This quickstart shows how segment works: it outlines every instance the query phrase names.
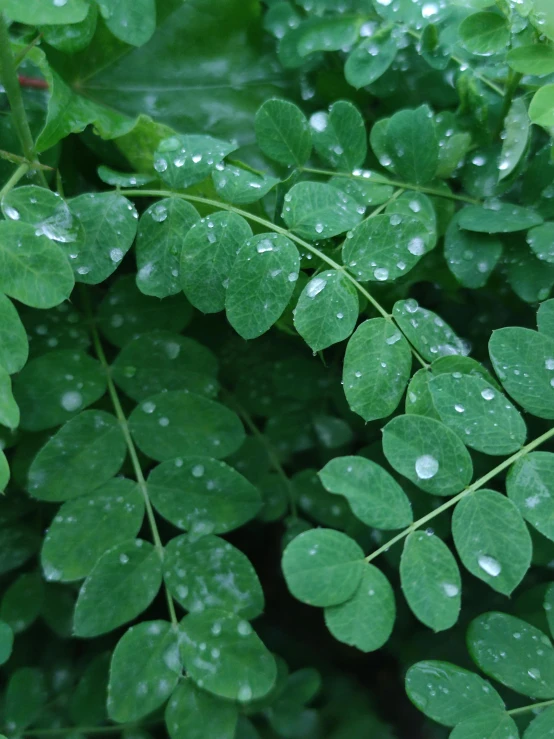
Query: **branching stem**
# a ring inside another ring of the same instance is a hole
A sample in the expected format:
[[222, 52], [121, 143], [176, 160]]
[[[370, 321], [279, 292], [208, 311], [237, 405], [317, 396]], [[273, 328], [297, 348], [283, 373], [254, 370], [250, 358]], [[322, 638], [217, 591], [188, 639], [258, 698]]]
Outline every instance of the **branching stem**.
[[549, 701], [540, 702], [517, 708], [506, 711], [510, 715], [517, 715], [531, 711], [546, 708], [550, 706], [554, 705], [554, 700], [547, 700]]

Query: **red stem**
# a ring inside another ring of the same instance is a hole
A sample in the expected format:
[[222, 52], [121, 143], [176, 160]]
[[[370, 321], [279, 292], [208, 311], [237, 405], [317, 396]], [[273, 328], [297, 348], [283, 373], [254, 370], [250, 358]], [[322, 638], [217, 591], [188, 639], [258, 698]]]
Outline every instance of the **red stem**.
[[22, 75], [18, 75], [19, 84], [22, 87], [37, 89], [48, 89], [48, 85], [47, 81], [41, 78], [37, 78], [29, 77]]

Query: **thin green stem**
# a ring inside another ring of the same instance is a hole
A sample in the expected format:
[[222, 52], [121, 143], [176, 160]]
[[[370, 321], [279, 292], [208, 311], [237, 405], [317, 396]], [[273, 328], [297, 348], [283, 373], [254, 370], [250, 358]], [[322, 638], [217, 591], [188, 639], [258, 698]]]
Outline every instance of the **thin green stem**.
[[505, 123], [506, 116], [509, 112], [513, 99], [523, 75], [512, 70], [511, 69], [505, 96], [504, 97], [502, 108], [497, 128], [495, 132], [495, 138], [500, 136]]
[[436, 188], [428, 187], [415, 184], [402, 182], [388, 178], [376, 172], [368, 170], [360, 171], [360, 174], [352, 172], [338, 172], [323, 169], [303, 167], [301, 171], [312, 174], [323, 176], [342, 177], [377, 184], [387, 185], [404, 190], [411, 190], [434, 196], [466, 203], [469, 204], [480, 205], [481, 201], [471, 197], [449, 192]]
[[296, 502], [293, 489], [290, 480], [282, 466], [273, 446], [262, 432], [258, 428], [249, 414], [236, 399], [236, 398], [226, 391], [226, 396], [229, 402], [235, 409], [255, 437], [261, 442], [265, 449], [269, 460], [274, 469], [284, 482], [287, 489], [288, 500], [291, 513], [294, 518], [298, 517]]
[[[178, 197], [188, 201], [193, 202], [236, 213], [244, 218], [260, 224], [268, 229], [285, 236], [316, 256], [333, 268], [343, 274], [380, 314], [384, 318], [390, 321], [395, 320], [368, 291], [339, 263], [313, 245], [297, 236], [290, 231], [256, 215], [222, 202], [194, 195], [166, 190], [154, 190], [126, 189], [117, 191], [126, 197], [155, 197], [159, 198], [172, 197]], [[429, 366], [422, 358], [407, 339], [413, 354], [423, 367]], [[399, 330], [403, 333], [401, 329], [398, 325]]]
[[19, 165], [19, 166], [8, 180], [4, 185], [0, 191], [0, 200], [19, 182], [21, 178], [25, 176], [29, 170], [29, 165], [26, 163], [24, 163]]
[[[127, 420], [120, 401], [119, 396], [111, 375], [111, 369], [103, 348], [99, 334], [93, 319], [87, 294], [83, 291], [85, 296], [84, 301], [91, 332], [94, 349], [106, 375], [108, 391], [117, 418], [120, 424], [136, 479], [143, 497], [147, 516], [155, 547], [161, 559], [164, 559], [164, 548], [159, 533], [152, 505], [150, 501], [146, 482], [135, 445], [130, 432]], [[174, 627], [178, 626], [178, 621], [175, 610], [173, 600], [166, 585], [165, 592], [171, 621]]]
[[[25, 111], [15, 63], [12, 53], [8, 29], [4, 15], [0, 11], [0, 76], [6, 92], [12, 113], [12, 118], [25, 158], [30, 162], [34, 162], [35, 158], [34, 142]], [[43, 172], [39, 170], [35, 173], [41, 185], [47, 188], [47, 183]]]
[[463, 498], [481, 488], [492, 479], [501, 472], [506, 469], [519, 459], [532, 451], [553, 437], [554, 437], [554, 427], [522, 448], [463, 490], [458, 494], [440, 506], [416, 521], [404, 530], [392, 538], [379, 548], [366, 557], [365, 561], [369, 563], [383, 553], [389, 550], [391, 546], [408, 536], [409, 534], [427, 524], [437, 516], [455, 505]]
[[14, 57], [14, 64], [17, 69], [21, 64], [29, 52], [39, 43], [42, 38], [43, 33], [39, 33], [21, 52]]
[[510, 715], [516, 715], [524, 713], [538, 709], [542, 709], [554, 705], [554, 700], [547, 700], [549, 701], [540, 702], [517, 708], [506, 711]]
[[53, 171], [54, 168], [44, 164], [35, 161], [31, 163], [26, 160], [25, 157], [20, 156], [4, 150], [0, 150], [0, 159], [3, 159], [17, 165], [22, 164], [27, 164], [29, 168], [36, 169], [41, 169], [47, 171]]

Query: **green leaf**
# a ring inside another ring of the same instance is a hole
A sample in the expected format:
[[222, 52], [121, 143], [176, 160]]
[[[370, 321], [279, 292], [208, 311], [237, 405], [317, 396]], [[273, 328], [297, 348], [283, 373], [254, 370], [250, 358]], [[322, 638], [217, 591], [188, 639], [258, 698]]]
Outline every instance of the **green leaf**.
[[75, 608], [74, 623], [74, 634], [79, 637], [94, 637], [111, 631], [135, 618], [148, 607], [158, 592], [162, 581], [162, 562], [159, 554], [151, 543], [139, 539], [127, 541], [107, 551], [99, 560], [81, 587]]
[[526, 237], [526, 240], [532, 250], [540, 260], [550, 263], [554, 263], [554, 223], [548, 222], [529, 230]]
[[185, 736], [189, 739], [204, 739], [208, 736], [220, 739], [235, 739], [235, 732], [238, 716], [238, 709], [236, 705], [230, 702], [219, 699], [195, 686], [191, 680], [187, 680], [180, 683], [171, 696], [165, 712], [165, 722], [171, 739], [180, 739]]
[[458, 337], [447, 323], [434, 312], [420, 307], [415, 299], [400, 300], [395, 303], [393, 309], [393, 316], [401, 330], [409, 341], [426, 360], [432, 361], [440, 357], [455, 355], [467, 355], [469, 348], [466, 343]]
[[29, 351], [29, 344], [26, 332], [16, 309], [10, 300], [4, 295], [0, 293], [0, 366], [4, 368], [10, 375], [20, 371], [26, 363]]
[[[437, 228], [437, 211], [440, 215], [440, 205], [436, 208], [428, 196], [422, 193], [411, 191], [403, 192], [403, 193], [389, 203], [386, 208], [386, 213], [391, 216], [392, 221], [392, 225], [398, 222], [398, 218], [393, 216], [400, 216], [402, 222], [406, 219], [409, 221], [414, 218], [419, 221], [425, 230], [423, 252], [426, 253], [435, 247], [438, 239]], [[421, 245], [414, 244], [410, 244], [408, 249], [411, 253], [421, 251]]]
[[459, 723], [450, 735], [450, 739], [478, 739], [485, 736], [497, 739], [513, 739], [518, 736], [518, 729], [513, 719], [506, 712], [493, 712], [472, 717]]
[[[155, 508], [166, 518], [180, 529], [189, 530], [194, 538], [212, 533], [225, 533], [241, 526], [257, 514], [261, 506], [260, 496], [256, 488], [241, 475], [223, 462], [203, 456], [187, 456], [173, 460], [171, 455], [170, 461], [166, 461], [153, 469], [148, 479], [150, 497]], [[193, 427], [196, 433], [198, 427], [196, 422]], [[183, 490], [188, 491], [183, 496]]]
[[367, 421], [387, 417], [396, 409], [404, 392], [410, 375], [412, 360], [408, 343], [392, 322], [379, 318], [366, 320], [358, 327], [348, 343], [345, 355], [343, 374], [344, 391], [348, 402], [352, 410], [360, 415]]
[[358, 109], [348, 101], [337, 101], [330, 106], [329, 113], [323, 112], [315, 112], [309, 119], [314, 147], [321, 158], [332, 167], [349, 172], [355, 168], [363, 165], [367, 152], [367, 138], [364, 120]]
[[538, 75], [546, 75], [554, 73], [554, 51], [551, 47], [540, 44], [527, 44], [509, 50], [507, 54], [507, 61], [510, 67], [521, 74]]
[[69, 302], [65, 301], [53, 309], [43, 310], [21, 307], [18, 312], [28, 337], [30, 359], [49, 352], [54, 348], [59, 349], [79, 349], [86, 350], [91, 344], [90, 332], [81, 315]]
[[116, 358], [111, 369], [114, 380], [130, 397], [139, 402], [155, 394], [170, 390], [186, 390], [209, 397], [216, 395], [218, 386], [215, 377], [217, 373], [217, 360], [210, 350], [190, 338], [166, 331], [158, 331], [142, 335], [130, 341], [121, 351]]
[[353, 198], [361, 205], [365, 207], [369, 205], [375, 206], [380, 205], [388, 201], [391, 197], [394, 191], [392, 186], [373, 183], [367, 181], [359, 178], [349, 178], [338, 175], [331, 178], [327, 183], [345, 192]]
[[531, 564], [532, 544], [528, 530], [515, 504], [503, 495], [491, 490], [481, 489], [464, 498], [456, 506], [452, 521], [452, 530], [455, 544], [464, 566], [474, 575], [485, 582], [498, 592], [509, 595], [522, 580]]
[[214, 694], [224, 698], [246, 702], [264, 697], [273, 687], [277, 674], [275, 660], [254, 631], [248, 622], [235, 615], [219, 609], [212, 608], [201, 613], [192, 613], [185, 616], [180, 625], [180, 651], [187, 674], [197, 685]]
[[381, 648], [389, 639], [395, 622], [396, 610], [394, 592], [386, 577], [375, 566], [367, 564], [364, 568], [362, 578], [358, 588], [350, 599], [341, 604], [325, 608], [325, 622], [332, 635], [340, 641], [367, 653]]
[[0, 608], [0, 618], [9, 625], [15, 634], [21, 633], [30, 627], [36, 620], [40, 614], [43, 605], [44, 585], [39, 573], [35, 572], [21, 574], [4, 592]]
[[76, 725], [86, 721], [88, 725], [94, 725], [99, 722], [105, 721], [107, 717], [106, 710], [106, 701], [111, 652], [102, 652], [91, 660], [87, 665], [71, 697], [69, 709], [71, 717]]
[[448, 267], [459, 282], [465, 287], [476, 289], [484, 286], [498, 262], [502, 254], [503, 246], [498, 237], [465, 230], [459, 227], [459, 214], [456, 214], [451, 220], [446, 231], [444, 245], [444, 252]]
[[532, 123], [550, 129], [554, 124], [554, 84], [548, 84], [540, 88], [535, 94], [531, 101], [529, 109], [529, 116]]
[[293, 292], [300, 268], [300, 260], [297, 248], [289, 239], [282, 235], [274, 233], [262, 233], [248, 239], [240, 249], [231, 269], [225, 300], [227, 318], [239, 335], [246, 339], [256, 338], [266, 332], [279, 319], [286, 307]]
[[150, 206], [142, 215], [139, 224], [136, 248], [137, 268], [137, 286], [142, 293], [160, 298], [175, 294], [181, 291], [180, 268], [180, 254], [183, 237], [200, 217], [195, 208], [189, 203], [176, 197], [161, 200]]
[[119, 0], [115, 4], [106, 0], [95, 0], [109, 30], [119, 39], [128, 44], [135, 46], [141, 46], [149, 40], [156, 28], [156, 7], [155, 0]]
[[219, 537], [213, 536], [206, 536], [197, 541], [186, 535], [182, 535], [171, 540], [166, 547], [164, 561], [164, 579], [173, 597], [187, 610], [193, 612], [200, 612], [207, 608], [219, 608], [249, 620], [259, 615], [264, 610], [264, 595], [256, 573], [250, 561], [241, 551]]
[[0, 452], [0, 492], [4, 492], [9, 482], [10, 478], [10, 471], [8, 463], [4, 453], [1, 449]]
[[41, 187], [30, 185], [16, 188], [8, 192], [2, 199], [2, 211], [7, 219], [32, 225], [35, 229], [35, 235], [43, 235], [51, 240], [64, 243], [74, 242], [82, 237], [79, 221], [74, 220], [67, 203], [56, 193]]
[[468, 16], [464, 19], [459, 27], [460, 39], [467, 50], [476, 55], [486, 56], [504, 51], [509, 43], [510, 31], [505, 17], [499, 13], [487, 12], [479, 12]]
[[413, 520], [410, 501], [396, 481], [379, 465], [364, 457], [346, 456], [332, 459], [318, 474], [326, 490], [332, 493], [344, 496], [348, 501], [355, 516], [368, 526], [380, 529], [399, 529], [409, 525]]
[[346, 278], [344, 274], [335, 270], [327, 270], [319, 274], [308, 282], [301, 294], [294, 312], [294, 325], [298, 332], [314, 352], [322, 350], [347, 338], [352, 332], [356, 324], [359, 309], [357, 293], [351, 282]]
[[9, 374], [0, 365], [0, 424], [14, 430], [19, 424], [20, 418], [20, 414], [18, 406], [14, 399], [11, 386], [11, 382]]
[[257, 112], [255, 119], [255, 131], [258, 144], [264, 154], [283, 165], [303, 166], [311, 154], [312, 141], [308, 122], [301, 110], [294, 104], [285, 100], [277, 99], [266, 100]]
[[222, 160], [237, 147], [225, 141], [202, 135], [193, 134], [191, 135], [175, 135], [162, 141], [159, 145], [154, 156], [154, 167], [163, 181], [173, 189], [185, 189], [205, 179]]
[[171, 296], [161, 301], [144, 295], [137, 289], [133, 275], [125, 275], [117, 280], [111, 287], [98, 309], [98, 324], [104, 336], [115, 346], [122, 347], [138, 336], [156, 330], [166, 330], [179, 333], [189, 322], [191, 317], [191, 307], [183, 295]]
[[504, 709], [504, 703], [494, 688], [485, 680], [473, 672], [446, 662], [436, 661], [423, 661], [415, 664], [408, 671], [406, 677], [406, 689], [408, 696], [415, 706], [427, 716], [441, 724], [452, 727], [472, 716], [487, 712], [494, 712]]
[[[34, 527], [24, 523], [16, 522], [9, 526], [0, 528], [0, 575], [16, 569], [29, 560], [40, 547], [41, 539]], [[9, 478], [9, 469], [3, 451], [0, 455], [0, 489], [4, 488]]]
[[106, 379], [100, 363], [81, 351], [68, 350], [50, 352], [30, 361], [14, 379], [14, 395], [21, 412], [21, 427], [26, 430], [37, 431], [50, 428], [61, 424], [72, 418], [103, 395], [106, 389]]
[[552, 483], [554, 479], [554, 454], [547, 452], [531, 452], [514, 463], [510, 468], [507, 479], [507, 492], [510, 499], [517, 507], [521, 515], [543, 535], [554, 541], [554, 489]]
[[97, 173], [102, 182], [117, 187], [125, 188], [126, 187], [139, 187], [151, 183], [156, 179], [152, 174], [134, 173], [121, 172], [105, 165], [99, 165]]
[[144, 503], [142, 495], [136, 484], [123, 478], [115, 478], [95, 489], [93, 494], [80, 497], [75, 500], [70, 500], [61, 506], [48, 529], [41, 552], [41, 562], [46, 579], [67, 582], [82, 579], [88, 576], [98, 560], [106, 551], [128, 539], [134, 538], [140, 530], [144, 515]]
[[244, 439], [244, 431], [241, 421], [235, 413], [221, 404], [184, 390], [163, 392], [152, 396], [135, 409], [129, 418], [129, 427], [141, 451], [151, 458], [160, 461], [170, 460], [182, 455], [207, 455], [220, 459], [232, 454], [240, 447]]
[[400, 573], [402, 589], [410, 608], [418, 619], [436, 632], [450, 628], [457, 622], [461, 605], [461, 579], [458, 566], [449, 549], [440, 538], [434, 535], [432, 531], [415, 531], [409, 535], [405, 542], [400, 565]]
[[537, 312], [537, 323], [539, 331], [554, 340], [554, 299], [541, 303]]
[[47, 44], [60, 51], [71, 54], [86, 48], [93, 38], [96, 29], [98, 12], [96, 5], [89, 3], [87, 14], [83, 20], [72, 24], [63, 24], [46, 25], [40, 28], [40, 31]]
[[331, 529], [312, 529], [301, 534], [292, 540], [285, 549], [282, 562], [283, 572], [290, 592], [299, 600], [310, 605], [323, 607], [338, 605], [349, 599], [355, 593], [360, 583], [365, 565], [363, 552], [355, 541], [345, 534]]
[[359, 223], [365, 209], [343, 191], [325, 183], [309, 182], [302, 182], [293, 186], [284, 197], [283, 218], [288, 227], [302, 237], [307, 239], [314, 240], [330, 238], [351, 229]]
[[471, 657], [483, 672], [516, 692], [535, 698], [547, 699], [554, 697], [554, 649], [550, 641], [542, 631], [519, 619], [505, 613], [491, 612], [482, 615], [473, 620], [468, 628], [467, 641]]
[[501, 158], [498, 166], [500, 171], [499, 180], [502, 180], [509, 176], [520, 162], [526, 151], [530, 134], [530, 126], [529, 117], [525, 103], [522, 98], [518, 98], [513, 101], [504, 122], [504, 136], [501, 154]]
[[224, 310], [226, 291], [231, 270], [239, 249], [252, 235], [252, 230], [245, 219], [235, 213], [219, 212], [194, 224], [185, 237], [182, 248], [180, 272], [183, 291], [192, 304], [198, 309], [207, 314]]
[[365, 220], [348, 235], [343, 244], [343, 262], [358, 279], [382, 282], [395, 280], [407, 273], [414, 267], [426, 251], [427, 230], [421, 221], [414, 216], [389, 215], [381, 214]]
[[506, 390], [518, 403], [535, 416], [549, 419], [554, 418], [554, 340], [543, 334], [529, 329], [517, 327], [501, 328], [494, 332], [489, 342], [489, 352], [495, 371]]
[[397, 416], [383, 428], [383, 452], [393, 468], [420, 488], [433, 495], [448, 496], [455, 494], [468, 485], [471, 479], [473, 467], [470, 455], [458, 436], [439, 421], [421, 416], [411, 415]]
[[40, 450], [32, 462], [28, 474], [28, 489], [35, 498], [52, 502], [69, 500], [89, 493], [105, 483], [119, 471], [126, 455], [126, 445], [119, 423], [114, 416], [103, 411], [91, 410], [81, 413], [63, 426]]
[[365, 39], [350, 53], [346, 61], [344, 69], [345, 78], [348, 83], [357, 89], [370, 85], [380, 78], [389, 69], [395, 58], [398, 50], [396, 42], [387, 34], [377, 34], [376, 36]]
[[554, 707], [550, 707], [542, 712], [534, 718], [528, 726], [524, 734], [524, 739], [546, 739], [551, 736], [554, 729]]
[[108, 715], [111, 719], [120, 723], [136, 721], [147, 715], [163, 704], [176, 687], [181, 671], [177, 636], [170, 623], [159, 620], [144, 622], [130, 628], [117, 643], [111, 660], [107, 702]]
[[299, 55], [304, 57], [318, 51], [328, 52], [333, 51], [338, 51], [353, 44], [357, 39], [361, 22], [359, 18], [334, 16], [323, 18], [311, 18], [302, 24], [298, 35], [297, 48]]
[[0, 665], [5, 664], [9, 658], [12, 652], [14, 637], [11, 627], [5, 621], [0, 621]]
[[84, 230], [84, 237], [76, 242], [67, 245], [66, 250], [77, 281], [89, 284], [97, 284], [108, 278], [118, 267], [123, 258], [132, 245], [136, 234], [138, 213], [130, 201], [116, 193], [89, 193], [77, 197], [69, 201], [70, 210], [80, 221]]
[[249, 204], [257, 201], [262, 198], [279, 183], [278, 179], [271, 176], [259, 175], [237, 166], [218, 164], [212, 174], [212, 178], [216, 191], [220, 198], [226, 202], [239, 205]]
[[397, 175], [405, 181], [416, 184], [425, 184], [434, 178], [438, 163], [438, 145], [433, 118], [428, 107], [424, 105], [414, 110], [402, 110], [395, 113], [389, 120], [386, 131], [386, 147]]
[[455, 373], [443, 374], [430, 379], [429, 388], [434, 406], [444, 424], [457, 433], [467, 446], [489, 455], [507, 455], [520, 449], [525, 442], [527, 432], [525, 423], [520, 414], [504, 395], [496, 391], [485, 381], [479, 377]]
[[5, 691], [4, 718], [4, 725], [10, 726], [10, 732], [21, 732], [37, 719], [47, 699], [47, 693], [46, 682], [42, 671], [37, 668], [29, 667], [18, 668], [11, 675]]
[[83, 20], [87, 14], [88, 8], [86, 0], [68, 0], [64, 3], [46, 2], [42, 0], [26, 0], [23, 4], [18, 0], [0, 0], [0, 10], [5, 12], [10, 19], [16, 22], [35, 26], [43, 24], [72, 24]]
[[525, 230], [541, 224], [543, 220], [539, 214], [530, 208], [492, 200], [482, 206], [474, 205], [467, 206], [461, 211], [458, 222], [461, 227], [468, 230], [483, 233], [510, 233]]
[[16, 221], [1, 221], [0, 226], [0, 290], [10, 296], [29, 306], [42, 309], [53, 307], [64, 301], [70, 294], [74, 285], [74, 277], [70, 266], [61, 248], [44, 235], [36, 235], [36, 229], [31, 225]]

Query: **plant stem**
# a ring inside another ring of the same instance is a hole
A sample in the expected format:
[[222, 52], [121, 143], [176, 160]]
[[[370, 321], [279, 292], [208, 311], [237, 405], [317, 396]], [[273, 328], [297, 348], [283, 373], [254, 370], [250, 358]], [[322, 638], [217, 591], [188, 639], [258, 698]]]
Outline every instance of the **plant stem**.
[[53, 167], [37, 162], [30, 163], [23, 157], [4, 150], [0, 149], [0, 159], [3, 159], [17, 165], [22, 164], [27, 164], [30, 168], [37, 169], [41, 169], [47, 171], [52, 171], [55, 169]]
[[0, 191], [0, 199], [2, 199], [19, 181], [22, 177], [26, 175], [29, 170], [29, 165], [26, 163], [24, 163], [19, 165], [19, 166], [8, 180], [4, 185]]
[[265, 449], [270, 462], [272, 466], [277, 473], [283, 480], [287, 489], [287, 492], [291, 514], [294, 518], [298, 517], [296, 502], [293, 489], [290, 480], [282, 466], [273, 446], [262, 432], [258, 428], [248, 413], [235, 398], [230, 393], [226, 392], [226, 396], [237, 412], [242, 418], [247, 427], [251, 430], [254, 436], [261, 442]]
[[39, 43], [42, 38], [43, 33], [39, 33], [18, 55], [14, 57], [14, 64], [17, 69], [21, 64], [31, 49]]
[[523, 75], [515, 72], [511, 70], [501, 112], [497, 129], [495, 132], [495, 138], [499, 137], [503, 129], [506, 117], [509, 112], [513, 99]]
[[364, 170], [370, 173], [369, 178], [362, 173], [357, 174], [346, 172], [338, 172], [323, 169], [303, 167], [301, 171], [312, 174], [327, 176], [343, 177], [366, 182], [370, 181], [375, 184], [389, 185], [402, 190], [411, 190], [438, 197], [455, 200], [469, 204], [480, 205], [481, 201], [477, 199], [466, 196], [444, 191], [437, 188], [428, 187], [415, 184], [402, 182], [390, 179], [374, 171]]
[[[166, 190], [149, 190], [127, 189], [117, 191], [122, 195], [130, 197], [156, 197], [160, 198], [171, 197], [178, 197], [188, 201], [210, 206], [218, 209], [236, 213], [246, 219], [256, 222], [268, 229], [285, 236], [312, 253], [334, 269], [342, 273], [379, 313], [384, 318], [389, 321], [395, 320], [381, 305], [345, 268], [319, 249], [308, 242], [298, 237], [290, 231], [256, 215], [222, 202], [194, 195]], [[425, 368], [429, 366], [421, 357], [406, 337], [414, 356]], [[403, 333], [401, 329], [398, 325], [399, 330]]]
[[540, 702], [517, 708], [506, 711], [510, 715], [516, 715], [538, 709], [546, 708], [550, 706], [554, 705], [554, 700], [547, 700], [549, 701]]
[[[4, 15], [0, 11], [0, 78], [4, 86], [10, 105], [14, 124], [25, 158], [30, 162], [34, 162], [36, 158], [33, 139], [26, 115], [14, 60], [11, 50], [11, 45], [7, 25]], [[39, 170], [35, 172], [40, 184], [47, 188], [47, 183], [43, 172]]]
[[[164, 548], [159, 533], [152, 505], [149, 498], [146, 480], [143, 473], [137, 451], [129, 429], [128, 423], [120, 401], [116, 387], [111, 376], [111, 370], [104, 351], [99, 334], [94, 322], [87, 293], [83, 290], [87, 316], [90, 326], [94, 349], [106, 375], [108, 390], [116, 416], [120, 424], [138, 485], [143, 497], [147, 516], [155, 547], [161, 560], [164, 558]], [[178, 621], [175, 610], [173, 600], [167, 586], [164, 586], [171, 621], [174, 627], [178, 627]]]
[[369, 563], [383, 553], [389, 550], [391, 546], [406, 537], [411, 533], [429, 522], [441, 513], [455, 505], [463, 498], [469, 495], [479, 489], [501, 472], [510, 466], [519, 459], [535, 449], [554, 436], [554, 427], [519, 450], [459, 493], [431, 512], [416, 521], [404, 530], [395, 536], [365, 558], [365, 561]]

